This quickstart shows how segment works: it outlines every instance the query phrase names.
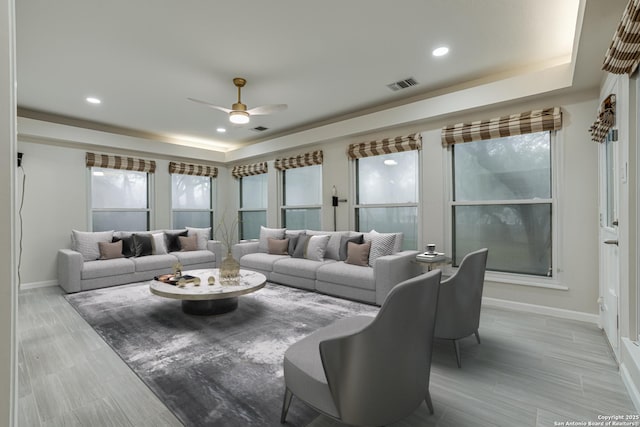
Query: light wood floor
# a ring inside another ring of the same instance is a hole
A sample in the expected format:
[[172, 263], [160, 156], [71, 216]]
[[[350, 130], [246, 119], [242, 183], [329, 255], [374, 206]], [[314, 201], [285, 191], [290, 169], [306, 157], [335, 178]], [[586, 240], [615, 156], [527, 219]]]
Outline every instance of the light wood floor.
[[[560, 421], [596, 421], [598, 415], [618, 415], [635, 413], [602, 333], [594, 325], [483, 307], [480, 332], [483, 344], [477, 345], [474, 338], [462, 340], [463, 368], [458, 370], [450, 343], [438, 342], [435, 350], [430, 387], [436, 414], [430, 417], [424, 405], [404, 421], [394, 424], [395, 427], [422, 426], [551, 426]], [[55, 426], [159, 426], [181, 426], [176, 418], [84, 321], [66, 301], [59, 287], [22, 291], [19, 297], [19, 427]], [[332, 427], [340, 424], [319, 416], [309, 427]]]

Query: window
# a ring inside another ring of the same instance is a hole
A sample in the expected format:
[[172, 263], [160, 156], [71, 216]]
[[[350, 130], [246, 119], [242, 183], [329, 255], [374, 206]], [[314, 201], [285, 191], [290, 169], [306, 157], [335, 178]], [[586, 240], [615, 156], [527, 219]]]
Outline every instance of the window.
[[465, 254], [483, 247], [489, 247], [488, 270], [543, 276], [552, 276], [552, 226], [553, 222], [551, 133], [546, 131], [456, 144], [452, 147], [453, 159], [452, 236], [454, 265], [459, 265]]
[[172, 214], [173, 228], [178, 229], [182, 229], [188, 226], [202, 228], [210, 227], [214, 230], [213, 223], [213, 184], [214, 180], [209, 176], [199, 176], [180, 174], [175, 173], [171, 175], [172, 183]]
[[373, 229], [379, 232], [404, 232], [403, 249], [416, 249], [418, 245], [417, 238], [418, 230], [417, 226], [418, 210], [419, 152], [415, 150], [406, 151], [360, 158], [356, 160], [356, 199], [355, 214], [357, 231], [369, 231]]
[[118, 230], [127, 231], [148, 230], [150, 213], [149, 205], [149, 174], [145, 172], [96, 167], [91, 167], [91, 217], [93, 231]]
[[240, 239], [259, 239], [260, 227], [266, 225], [267, 191], [267, 173], [262, 174], [240, 177], [240, 196], [239, 227]]
[[316, 165], [297, 168], [282, 170], [283, 192], [283, 197], [282, 216], [283, 226], [292, 229], [308, 229], [321, 230], [322, 182], [322, 165]]

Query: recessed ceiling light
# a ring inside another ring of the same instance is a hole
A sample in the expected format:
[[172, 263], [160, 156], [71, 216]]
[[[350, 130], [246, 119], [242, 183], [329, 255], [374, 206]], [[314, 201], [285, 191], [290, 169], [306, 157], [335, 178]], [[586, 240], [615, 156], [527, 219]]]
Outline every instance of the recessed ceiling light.
[[215, 130], [220, 133], [225, 133], [226, 131], [226, 129], [222, 127], [219, 127]]
[[449, 48], [447, 47], [442, 46], [437, 48], [432, 51], [432, 55], [437, 57], [446, 55], [449, 51]]
[[87, 97], [86, 100], [88, 103], [95, 104], [100, 104], [101, 102], [101, 100], [95, 97]]

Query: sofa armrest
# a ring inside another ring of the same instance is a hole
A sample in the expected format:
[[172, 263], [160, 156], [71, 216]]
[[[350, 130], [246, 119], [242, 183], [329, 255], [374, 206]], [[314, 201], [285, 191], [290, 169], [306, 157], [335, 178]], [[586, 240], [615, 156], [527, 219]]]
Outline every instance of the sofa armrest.
[[386, 297], [393, 287], [407, 279], [420, 275], [423, 272], [421, 266], [415, 262], [415, 256], [420, 252], [415, 250], [407, 250], [391, 255], [381, 257], [376, 259], [374, 266], [374, 274], [376, 285], [376, 304], [381, 306]]
[[254, 253], [258, 252], [259, 240], [253, 240], [251, 241], [241, 242], [233, 245], [232, 250], [232, 254], [234, 258], [238, 261], [246, 254]]
[[68, 249], [61, 249], [58, 252], [57, 265], [58, 284], [68, 293], [81, 291], [81, 277], [84, 261], [81, 253]]
[[226, 255], [225, 251], [224, 246], [221, 241], [213, 240], [207, 240], [207, 249], [215, 254], [215, 268], [218, 268]]

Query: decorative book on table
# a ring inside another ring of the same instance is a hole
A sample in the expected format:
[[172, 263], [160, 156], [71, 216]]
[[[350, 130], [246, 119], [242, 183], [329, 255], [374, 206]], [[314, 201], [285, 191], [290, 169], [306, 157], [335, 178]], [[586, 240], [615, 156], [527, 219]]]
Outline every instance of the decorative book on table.
[[188, 283], [194, 282], [196, 278], [195, 276], [188, 275], [184, 275], [176, 277], [174, 274], [163, 274], [165, 275], [161, 275], [154, 277], [154, 280], [174, 285], [177, 284], [180, 279], [183, 279]]
[[426, 252], [416, 255], [416, 259], [419, 261], [428, 262], [433, 262], [444, 261], [446, 258], [444, 253], [434, 252]]

